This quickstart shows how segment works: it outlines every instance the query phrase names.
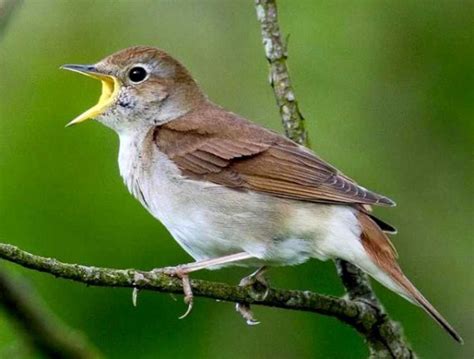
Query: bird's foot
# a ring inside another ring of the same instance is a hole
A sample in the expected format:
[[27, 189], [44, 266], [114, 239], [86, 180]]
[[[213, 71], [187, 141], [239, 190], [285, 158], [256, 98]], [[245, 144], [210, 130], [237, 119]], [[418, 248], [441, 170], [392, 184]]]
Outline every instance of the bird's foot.
[[251, 289], [250, 294], [252, 298], [258, 301], [264, 300], [268, 296], [269, 290], [269, 284], [267, 280], [264, 275], [267, 270], [267, 267], [261, 267], [256, 271], [249, 276], [245, 277], [240, 281], [239, 286], [244, 287]]
[[380, 313], [384, 310], [372, 300], [366, 298], [362, 298], [360, 297], [358, 298], [353, 299], [354, 302], [362, 303], [362, 304], [371, 308], [375, 311], [375, 312]]
[[246, 303], [236, 303], [235, 309], [244, 319], [248, 325], [257, 325], [261, 323], [259, 321], [255, 319], [254, 315], [250, 307], [250, 304]]
[[[264, 275], [267, 269], [266, 267], [262, 267], [255, 272], [248, 276], [244, 278], [240, 281], [239, 286], [248, 288], [250, 289], [249, 293], [252, 298], [257, 301], [264, 300], [268, 295], [269, 289], [269, 285]], [[245, 320], [248, 325], [256, 325], [260, 323], [258, 320], [256, 320], [252, 311], [249, 303], [236, 303], [236, 311], [240, 313]]]
[[159, 269], [160, 274], [161, 273], [181, 279], [184, 296], [184, 303], [188, 306], [185, 313], [178, 318], [183, 319], [187, 317], [192, 310], [193, 306], [193, 294], [189, 276], [189, 272], [187, 270], [186, 266], [176, 266], [174, 267], [167, 267]]

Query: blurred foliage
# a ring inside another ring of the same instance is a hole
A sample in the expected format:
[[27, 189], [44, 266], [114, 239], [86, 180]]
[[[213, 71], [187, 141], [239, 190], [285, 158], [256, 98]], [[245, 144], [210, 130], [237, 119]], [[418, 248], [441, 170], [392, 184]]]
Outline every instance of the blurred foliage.
[[[289, 35], [289, 61], [297, 95], [307, 121], [313, 145], [322, 156], [367, 187], [386, 194], [398, 202], [397, 209], [378, 209], [377, 213], [400, 228], [394, 240], [407, 274], [464, 336], [466, 344], [459, 347], [420, 310], [376, 284], [375, 288], [393, 317], [401, 321], [415, 350], [425, 358], [471, 358], [474, 352], [472, 234], [473, 203], [474, 77], [473, 1], [306, 0], [300, 1], [280, 0], [279, 4], [282, 30]], [[1, 241], [12, 243], [32, 252], [82, 264], [148, 269], [191, 261], [167, 233], [126, 191], [117, 172], [117, 136], [95, 122], [65, 130], [64, 124], [97, 101], [99, 89], [98, 83], [57, 69], [63, 63], [90, 63], [124, 47], [140, 44], [162, 47], [184, 62], [214, 101], [273, 129], [280, 129], [278, 114], [267, 78], [267, 69], [252, 1], [73, 1], [29, 0], [22, 5], [0, 41], [0, 205]], [[365, 358], [366, 346], [354, 331], [333, 319], [315, 315], [265, 308], [255, 308], [262, 325], [248, 328], [230, 304], [197, 299], [193, 314], [181, 322], [177, 317], [186, 309], [181, 301], [156, 293], [140, 293], [138, 308], [131, 306], [131, 290], [90, 288], [3, 264], [28, 276], [49, 305], [64, 321], [88, 334], [107, 356], [115, 358], [222, 358], [304, 358]], [[307, 289], [339, 295], [343, 292], [332, 264], [314, 261], [298, 267], [271, 270], [272, 284], [282, 287]], [[22, 344], [17, 334], [0, 312], [0, 358]], [[228, 269], [216, 272], [198, 273], [197, 277], [234, 282], [248, 272], [241, 269]]]

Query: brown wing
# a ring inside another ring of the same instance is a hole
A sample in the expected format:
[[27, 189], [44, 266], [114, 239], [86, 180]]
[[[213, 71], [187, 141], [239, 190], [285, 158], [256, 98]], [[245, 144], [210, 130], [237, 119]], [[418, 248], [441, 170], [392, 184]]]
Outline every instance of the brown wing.
[[159, 149], [175, 162], [184, 175], [193, 179], [208, 181], [230, 187], [261, 192], [281, 197], [316, 202], [373, 204], [393, 206], [394, 202], [387, 198], [359, 186], [347, 177], [305, 148], [277, 134], [255, 125], [235, 115], [214, 106], [208, 106], [155, 129], [154, 139]]

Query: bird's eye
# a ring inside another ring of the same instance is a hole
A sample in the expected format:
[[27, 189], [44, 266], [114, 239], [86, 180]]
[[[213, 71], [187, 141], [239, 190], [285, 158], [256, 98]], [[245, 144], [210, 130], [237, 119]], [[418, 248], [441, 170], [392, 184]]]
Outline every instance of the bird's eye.
[[147, 74], [147, 70], [142, 67], [136, 66], [138, 67], [133, 67], [129, 72], [128, 76], [131, 81], [135, 83], [141, 82], [142, 81], [146, 78]]

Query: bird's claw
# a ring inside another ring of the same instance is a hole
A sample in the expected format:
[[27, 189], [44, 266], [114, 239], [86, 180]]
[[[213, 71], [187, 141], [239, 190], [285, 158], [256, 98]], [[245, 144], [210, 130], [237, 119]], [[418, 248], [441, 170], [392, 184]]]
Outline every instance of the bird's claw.
[[193, 294], [188, 274], [182, 274], [181, 277], [184, 295], [184, 301], [188, 306], [188, 307], [185, 313], [179, 317], [179, 319], [183, 319], [187, 317], [189, 315], [192, 310], [193, 306]]
[[264, 275], [266, 268], [263, 267], [252, 274], [244, 278], [240, 281], [239, 286], [244, 287], [251, 289], [250, 292], [251, 297], [256, 300], [259, 301], [265, 300], [268, 295], [270, 287], [268, 282]]
[[[265, 299], [268, 295], [269, 291], [269, 285], [264, 275], [267, 267], [262, 267], [255, 272], [248, 276], [243, 278], [240, 282], [238, 286], [249, 288], [249, 293], [252, 298], [257, 301], [261, 301]], [[236, 311], [240, 313], [245, 320], [248, 325], [256, 325], [260, 323], [254, 316], [249, 303], [236, 303]]]
[[133, 288], [132, 297], [132, 303], [134, 307], [137, 307], [137, 302], [139, 289], [136, 287]]
[[257, 325], [261, 323], [257, 320], [255, 318], [249, 304], [247, 303], [236, 303], [236, 307], [235, 308], [237, 312], [241, 314], [241, 316], [245, 319], [247, 324], [250, 325]]
[[354, 299], [355, 302], [358, 302], [375, 310], [375, 312], [379, 312], [382, 310], [380, 306], [379, 306], [373, 301], [369, 299], [359, 297], [359, 298]]
[[188, 305], [187, 309], [185, 313], [178, 317], [178, 319], [183, 319], [187, 317], [191, 312], [193, 307], [193, 301], [191, 297], [191, 300], [187, 303], [186, 302], [186, 297], [185, 299], [185, 303], [188, 304]]
[[188, 305], [187, 309], [185, 313], [178, 318], [183, 319], [187, 317], [191, 313], [193, 306], [193, 294], [191, 285], [188, 273], [184, 266], [177, 266], [175, 267], [167, 267], [159, 270], [161, 273], [181, 279], [184, 297], [184, 303]]

